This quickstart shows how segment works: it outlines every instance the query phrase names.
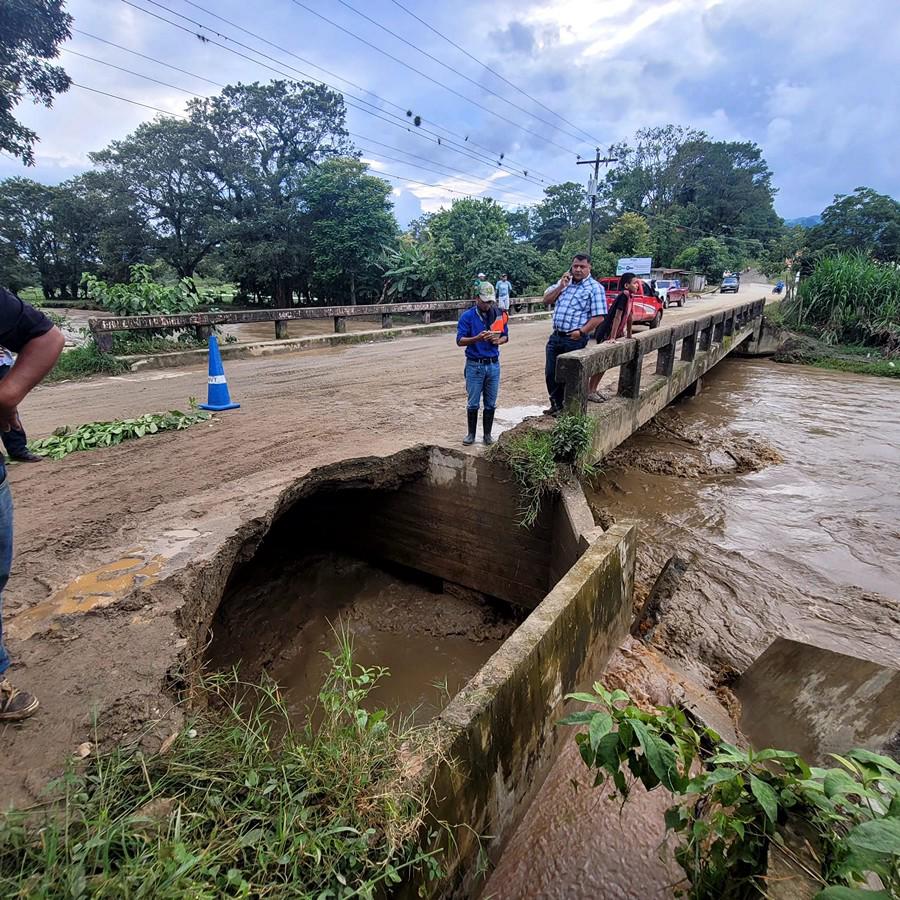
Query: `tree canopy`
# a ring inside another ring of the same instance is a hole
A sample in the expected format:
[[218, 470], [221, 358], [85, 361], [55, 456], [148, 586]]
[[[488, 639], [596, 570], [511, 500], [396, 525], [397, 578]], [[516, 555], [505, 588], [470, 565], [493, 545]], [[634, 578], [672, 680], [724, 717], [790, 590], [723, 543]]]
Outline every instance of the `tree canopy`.
[[54, 94], [66, 91], [72, 82], [62, 68], [49, 62], [57, 56], [59, 44], [70, 37], [71, 16], [65, 12], [63, 0], [4, 0], [0, 5], [0, 148], [21, 159], [27, 166], [34, 163], [34, 145], [38, 138], [36, 133], [19, 122], [12, 113], [24, 96], [29, 96], [36, 102], [51, 107]]

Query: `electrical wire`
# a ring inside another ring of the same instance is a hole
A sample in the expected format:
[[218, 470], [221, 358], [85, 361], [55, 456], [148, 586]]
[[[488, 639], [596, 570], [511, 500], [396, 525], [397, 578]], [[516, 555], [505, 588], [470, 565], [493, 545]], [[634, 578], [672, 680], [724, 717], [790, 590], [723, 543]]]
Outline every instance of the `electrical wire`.
[[134, 100], [94, 88], [72, 81], [71, 85], [90, 92], [122, 101], [169, 116], [173, 116], [184, 119], [189, 118], [181, 113], [172, 112], [138, 101]]
[[[230, 53], [273, 72], [292, 81], [297, 81], [290, 74], [273, 66], [269, 63], [258, 60], [202, 34], [196, 32], [159, 14], [138, 5], [130, 0], [120, 0], [125, 4], [144, 13], [149, 16], [187, 33], [207, 44], [218, 47]], [[344, 97], [344, 102], [350, 107], [388, 122], [409, 132], [419, 134], [422, 130], [435, 137], [436, 143], [453, 147], [456, 151], [482, 162], [494, 160], [479, 159], [479, 155], [475, 151], [469, 152], [467, 148], [427, 130], [417, 128], [415, 132], [406, 122], [385, 118], [382, 110], [367, 101], [355, 99], [351, 100]], [[260, 51], [172, 10], [155, 0], [144, 0], [185, 20], [257, 55], [262, 55]], [[527, 170], [520, 169], [507, 165], [502, 167], [517, 177], [535, 184], [544, 184], [543, 180], [531, 176]], [[342, 94], [340, 89], [282, 61], [277, 62], [303, 77], [324, 85]], [[359, 104], [373, 109], [363, 108]]]
[[347, 0], [337, 0], [340, 4], [391, 36], [442, 67], [473, 85], [480, 90], [488, 93], [514, 108], [552, 128], [561, 132], [578, 141], [583, 142], [584, 138], [570, 132], [522, 107], [483, 84], [471, 78], [458, 69], [451, 66], [418, 46], [350, 4]]
[[[479, 62], [483, 68], [530, 100], [585, 136], [593, 143], [598, 145], [602, 142], [580, 127], [576, 125], [506, 78], [498, 72]], [[470, 59], [477, 59], [472, 53], [448, 37], [403, 4], [397, 0], [391, 0], [395, 5]]]
[[[493, 191], [516, 197], [521, 202], [536, 202], [533, 198], [527, 197], [522, 193], [494, 185], [486, 178], [461, 170], [448, 171], [435, 169], [386, 155], [380, 152], [363, 148], [357, 148], [364, 152], [419, 169], [452, 178], [461, 175], [481, 193]], [[181, 87], [164, 82], [137, 71], [123, 67], [87, 54], [65, 48], [69, 52], [80, 57], [130, 75], [183, 92], [198, 99], [206, 99], [202, 96]], [[367, 136], [360, 135], [353, 132], [347, 132], [351, 137], [377, 144], [389, 150], [407, 155], [434, 165], [435, 161], [383, 143]], [[201, 77], [184, 70], [180, 70], [193, 77]], [[163, 65], [167, 64], [159, 60], [153, 60]]]
[[390, 53], [364, 38], [308, 6], [300, 0], [292, 0], [293, 3], [379, 53], [474, 106], [486, 112], [490, 115], [548, 144], [556, 147], [564, 152], [578, 157], [578, 153], [570, 148], [565, 147], [540, 133], [524, 126], [496, 112], [447, 85]]

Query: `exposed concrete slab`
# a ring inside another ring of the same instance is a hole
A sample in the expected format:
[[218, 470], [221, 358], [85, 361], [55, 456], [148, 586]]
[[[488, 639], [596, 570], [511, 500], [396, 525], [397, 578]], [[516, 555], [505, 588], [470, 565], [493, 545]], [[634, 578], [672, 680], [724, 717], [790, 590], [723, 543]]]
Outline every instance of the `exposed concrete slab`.
[[734, 350], [734, 356], [745, 358], [766, 357], [774, 355], [779, 349], [787, 337], [787, 332], [776, 325], [764, 316], [763, 316], [752, 336]]
[[774, 747], [793, 750], [815, 765], [829, 765], [831, 753], [844, 753], [856, 746], [897, 756], [900, 749], [900, 669], [779, 637], [742, 675], [735, 690], [743, 705], [741, 728], [756, 747]]

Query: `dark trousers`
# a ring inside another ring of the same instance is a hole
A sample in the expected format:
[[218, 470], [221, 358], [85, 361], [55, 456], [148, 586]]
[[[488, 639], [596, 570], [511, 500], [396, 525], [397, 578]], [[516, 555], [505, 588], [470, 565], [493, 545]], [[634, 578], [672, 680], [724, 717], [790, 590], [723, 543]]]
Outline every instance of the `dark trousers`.
[[579, 340], [574, 340], [564, 335], [554, 332], [550, 336], [547, 342], [546, 349], [545, 377], [551, 408], [562, 408], [564, 396], [564, 385], [556, 382], [556, 363], [559, 356], [565, 353], [585, 348], [589, 338], [585, 335]]
[[[7, 432], [0, 432], [0, 437], [7, 452], [12, 458], [21, 455], [27, 448], [27, 438], [24, 430], [11, 430]], [[10, 372], [11, 366], [5, 365], [0, 367], [0, 381]]]

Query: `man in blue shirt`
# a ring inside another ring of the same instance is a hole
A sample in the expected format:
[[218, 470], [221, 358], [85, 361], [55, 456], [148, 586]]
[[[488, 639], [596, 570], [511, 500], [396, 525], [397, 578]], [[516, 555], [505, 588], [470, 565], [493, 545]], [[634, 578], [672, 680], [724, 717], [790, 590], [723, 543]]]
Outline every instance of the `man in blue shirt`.
[[544, 294], [544, 303], [553, 309], [553, 330], [546, 345], [545, 378], [551, 406], [544, 413], [555, 416], [561, 411], [564, 397], [564, 386], [556, 381], [556, 362], [559, 355], [584, 348], [590, 336], [601, 323], [607, 313], [606, 295], [602, 285], [592, 278], [590, 257], [586, 254], [575, 254], [570, 270], [564, 274], [557, 284], [549, 287]]
[[466, 363], [465, 374], [467, 401], [468, 433], [462, 442], [465, 446], [475, 442], [479, 407], [482, 399], [484, 403], [483, 426], [483, 441], [487, 446], [494, 442], [491, 434], [500, 380], [499, 346], [508, 342], [508, 315], [497, 309], [491, 297], [478, 295], [474, 306], [468, 309], [460, 316], [457, 333], [457, 345], [465, 348]]
[[510, 307], [511, 286], [507, 274], [503, 274], [495, 286], [496, 295], [498, 308], [502, 311], [508, 311]]

